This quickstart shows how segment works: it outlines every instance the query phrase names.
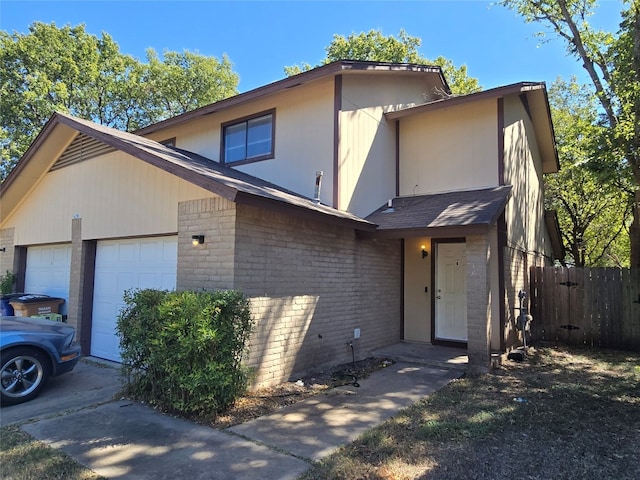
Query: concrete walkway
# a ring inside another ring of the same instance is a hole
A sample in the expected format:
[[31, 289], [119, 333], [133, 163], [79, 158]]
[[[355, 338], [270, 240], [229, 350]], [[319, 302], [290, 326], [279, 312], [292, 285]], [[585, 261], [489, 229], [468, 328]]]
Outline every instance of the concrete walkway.
[[350, 386], [340, 387], [289, 406], [279, 411], [227, 429], [245, 438], [258, 441], [265, 445], [310, 461], [321, 459], [341, 445], [351, 442], [364, 432], [377, 425], [427, 395], [434, 392], [461, 375], [461, 371], [404, 363], [396, 363], [374, 373], [366, 379], [358, 381], [359, 387]]
[[[310, 467], [310, 462], [320, 459], [424, 396], [432, 393], [463, 373], [463, 366], [441, 362], [436, 366], [400, 361], [359, 381], [359, 388], [352, 385], [335, 389], [289, 406], [274, 413], [222, 431], [162, 414], [144, 405], [114, 397], [120, 380], [118, 369], [82, 360], [78, 370], [79, 376], [67, 378], [63, 389], [54, 383], [63, 381], [65, 375], [53, 380], [48, 387], [56, 389], [58, 404], [52, 404], [51, 390], [44, 391], [41, 397], [29, 403], [1, 409], [2, 425], [17, 424], [28, 433], [54, 447], [61, 449], [95, 472], [112, 479], [172, 479], [177, 477], [193, 479], [295, 479]], [[72, 401], [79, 385], [74, 389], [72, 380], [84, 378], [98, 379], [111, 387], [87, 398], [84, 407], [76, 402], [73, 406], [65, 400], [65, 391]], [[449, 354], [450, 359], [459, 355], [459, 351], [451, 350]]]

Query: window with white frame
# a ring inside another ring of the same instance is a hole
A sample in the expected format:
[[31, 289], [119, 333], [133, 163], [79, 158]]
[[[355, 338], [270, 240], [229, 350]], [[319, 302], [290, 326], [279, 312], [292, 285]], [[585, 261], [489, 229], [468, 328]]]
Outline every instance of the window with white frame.
[[223, 124], [222, 133], [222, 161], [227, 164], [234, 163], [248, 163], [273, 158], [274, 154], [274, 123], [275, 111], [270, 111]]

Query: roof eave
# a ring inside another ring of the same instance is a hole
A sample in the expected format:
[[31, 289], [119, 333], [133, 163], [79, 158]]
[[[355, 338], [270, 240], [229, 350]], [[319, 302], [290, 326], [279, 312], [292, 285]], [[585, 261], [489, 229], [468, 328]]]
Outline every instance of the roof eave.
[[140, 129], [133, 133], [140, 135], [145, 135], [180, 124], [198, 117], [207, 115], [253, 101], [259, 98], [315, 81], [323, 78], [354, 71], [385, 72], [400, 71], [422, 73], [433, 73], [438, 74], [445, 88], [445, 93], [450, 93], [450, 88], [439, 66], [411, 64], [398, 64], [383, 62], [372, 62], [348, 60], [339, 60], [286, 78], [199, 108]]
[[554, 210], [545, 210], [544, 215], [545, 224], [549, 235], [554, 256], [554, 258], [562, 262], [565, 258], [566, 252], [562, 239], [562, 234], [558, 219], [557, 212]]
[[[134, 144], [138, 139], [142, 142], [151, 142], [143, 137], [124, 132], [121, 134], [134, 137], [128, 140], [101, 130], [98, 125], [95, 129], [86, 122], [64, 114], [56, 113], [51, 118], [20, 162], [18, 171], [9, 177], [9, 185], [4, 184], [0, 195], [5, 196], [8, 192], [20, 187], [18, 182], [24, 179], [21, 191], [26, 191], [27, 186], [34, 187], [36, 182], [29, 181], [19, 174], [24, 172], [39, 149], [45, 145], [51, 134], [57, 127], [62, 126], [69, 128], [70, 133], [57, 143], [68, 145], [78, 133], [86, 135], [162, 170], [233, 202], [259, 206], [286, 211], [290, 213], [311, 216], [329, 223], [347, 224], [361, 230], [373, 230], [376, 226], [372, 223], [358, 217], [341, 214], [331, 211], [330, 207], [310, 205], [301, 205], [248, 192], [244, 192], [233, 186], [201, 174], [183, 165], [162, 158], [147, 149], [151, 146]], [[7, 217], [18, 204], [18, 197], [23, 198], [17, 192], [13, 202], [3, 202], [3, 217]], [[48, 168], [56, 161], [58, 155], [51, 155], [49, 159]], [[186, 153], [174, 149], [174, 154], [182, 156]], [[45, 166], [40, 172], [40, 176], [50, 170]], [[8, 189], [12, 185], [13, 189]]]
[[463, 237], [469, 235], [483, 235], [488, 233], [491, 227], [491, 224], [474, 224], [472, 225], [444, 226], [436, 227], [410, 228], [361, 231], [357, 232], [359, 238], [368, 239], [378, 238], [381, 239], [396, 239], [410, 237], [421, 236], [433, 238], [440, 238]]
[[464, 95], [458, 95], [432, 101], [421, 105], [409, 107], [394, 111], [391, 111], [384, 114], [388, 120], [393, 120], [414, 115], [421, 113], [450, 107], [467, 103], [479, 101], [492, 98], [497, 98], [512, 94], [524, 93], [529, 91], [545, 89], [545, 82], [521, 82], [494, 88]]
[[244, 192], [238, 192], [235, 202], [238, 204], [273, 210], [287, 213], [302, 218], [314, 218], [319, 221], [335, 225], [349, 226], [359, 231], [375, 231], [376, 225], [363, 219], [348, 218], [332, 215], [327, 213], [302, 206], [292, 204], [277, 200], [259, 196]]
[[[49, 169], [58, 156], [53, 152], [62, 152], [73, 140], [77, 134], [75, 130], [61, 123], [59, 114], [54, 114], [45, 125], [27, 150], [0, 186], [0, 199], [2, 206], [0, 224], [10, 217], [15, 209], [29, 194], [41, 178]], [[40, 154], [46, 150], [47, 154]]]

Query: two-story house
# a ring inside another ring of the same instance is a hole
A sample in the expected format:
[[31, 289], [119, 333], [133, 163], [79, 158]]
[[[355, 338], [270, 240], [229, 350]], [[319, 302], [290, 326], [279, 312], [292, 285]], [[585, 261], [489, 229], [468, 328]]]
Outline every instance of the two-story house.
[[486, 369], [492, 351], [504, 351], [519, 341], [515, 323], [518, 290], [527, 289], [528, 266], [550, 263], [559, 253], [557, 222], [543, 210], [542, 174], [558, 171], [558, 162], [544, 83], [520, 83], [463, 96], [452, 96], [439, 67], [341, 60], [129, 133], [122, 132], [61, 113], [53, 116], [1, 187], [0, 269], [18, 273], [18, 290], [64, 297], [63, 313], [76, 328], [85, 354], [118, 361], [120, 344], [114, 330], [124, 291], [131, 288], [194, 289], [239, 289], [249, 298], [256, 323], [248, 363], [257, 369], [256, 384], [276, 383], [310, 367], [351, 361], [353, 348], [360, 359], [375, 349], [402, 341], [466, 346], [471, 368]]

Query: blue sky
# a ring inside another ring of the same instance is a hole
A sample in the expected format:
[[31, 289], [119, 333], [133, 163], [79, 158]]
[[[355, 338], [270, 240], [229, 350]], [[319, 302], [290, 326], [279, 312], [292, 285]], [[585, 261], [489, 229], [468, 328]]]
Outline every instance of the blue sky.
[[[478, 78], [484, 89], [521, 81], [546, 81], [549, 86], [559, 75], [567, 79], [573, 74], [586, 83], [587, 78], [577, 61], [567, 56], [564, 45], [552, 35], [545, 44], [533, 35], [542, 27], [526, 24], [512, 11], [483, 0], [345, 1], [292, 1], [203, 0], [197, 1], [141, 0], [116, 1], [98, 0], [58, 1], [0, 0], [0, 29], [10, 32], [28, 33], [28, 27], [35, 21], [74, 26], [84, 22], [87, 32], [99, 36], [105, 31], [119, 44], [120, 51], [144, 61], [146, 49], [181, 51], [187, 50], [219, 58], [224, 54], [229, 57], [240, 77], [239, 91], [244, 92], [284, 78], [284, 67], [305, 62], [315, 65], [322, 60], [334, 34], [347, 35], [375, 29], [386, 35], [397, 35], [402, 28], [410, 35], [423, 39], [419, 52], [429, 59], [441, 55], [452, 60], [456, 66], [467, 64], [469, 75]], [[617, 31], [622, 3], [618, 0], [601, 0], [599, 9], [590, 23], [609, 31]]]

